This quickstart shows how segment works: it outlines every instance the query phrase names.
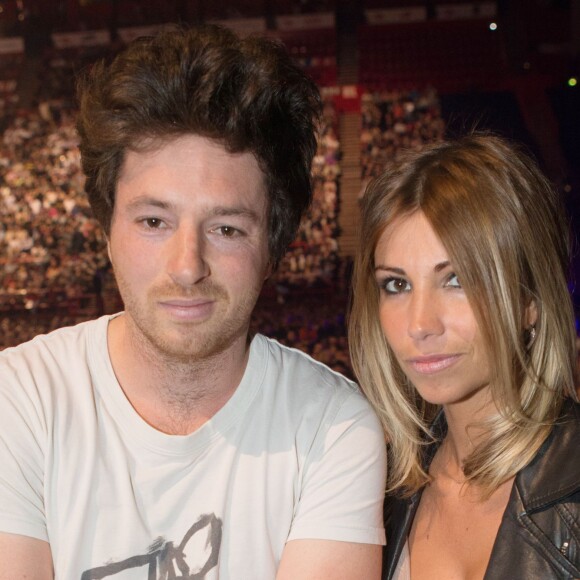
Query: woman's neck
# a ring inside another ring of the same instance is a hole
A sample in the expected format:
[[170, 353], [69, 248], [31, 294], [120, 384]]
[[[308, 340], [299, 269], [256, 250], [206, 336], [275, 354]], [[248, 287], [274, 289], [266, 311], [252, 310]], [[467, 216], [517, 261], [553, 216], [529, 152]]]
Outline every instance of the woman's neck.
[[446, 406], [443, 409], [447, 425], [447, 432], [438, 454], [443, 457], [453, 472], [459, 471], [463, 473], [462, 468], [466, 459], [473, 451], [487, 436], [487, 430], [484, 425], [485, 420], [494, 415], [497, 410], [491, 398], [491, 394], [488, 389], [481, 393], [479, 397]]

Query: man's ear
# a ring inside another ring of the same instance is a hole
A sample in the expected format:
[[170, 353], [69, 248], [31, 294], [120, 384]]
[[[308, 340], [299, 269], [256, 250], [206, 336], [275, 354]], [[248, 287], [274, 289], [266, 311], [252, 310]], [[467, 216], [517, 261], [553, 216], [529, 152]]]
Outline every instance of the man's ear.
[[264, 282], [274, 273], [275, 269], [272, 259], [270, 259], [267, 266], [264, 277]]

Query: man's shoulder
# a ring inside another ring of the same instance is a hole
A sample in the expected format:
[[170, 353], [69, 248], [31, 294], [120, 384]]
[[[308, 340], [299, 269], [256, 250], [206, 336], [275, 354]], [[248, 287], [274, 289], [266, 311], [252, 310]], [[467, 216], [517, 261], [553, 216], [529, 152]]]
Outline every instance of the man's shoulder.
[[338, 372], [333, 370], [325, 364], [316, 360], [306, 353], [296, 348], [284, 345], [274, 339], [257, 334], [254, 340], [262, 343], [263, 352], [267, 352], [267, 360], [270, 370], [286, 375], [298, 376], [307, 381], [311, 380], [317, 384], [352, 392], [360, 392], [356, 383]]
[[14, 380], [20, 383], [35, 382], [42, 376], [55, 375], [57, 369], [64, 374], [71, 373], [80, 365], [87, 366], [87, 352], [91, 341], [97, 341], [102, 337], [106, 337], [106, 320], [102, 318], [84, 322], [71, 326], [59, 328], [47, 334], [39, 335], [28, 341], [17, 346], [7, 348], [0, 353], [0, 373], [2, 377], [0, 384], [5, 384]]
[[312, 412], [316, 409], [333, 414], [347, 413], [355, 415], [362, 414], [373, 414], [370, 405], [356, 383], [305, 353], [297, 349], [283, 345], [273, 339], [258, 335], [254, 339], [253, 350], [261, 354], [255, 357], [254, 362], [258, 361], [259, 372], [262, 376], [259, 381], [269, 393], [275, 393], [278, 401], [284, 401], [283, 406], [288, 409], [295, 408], [298, 414], [302, 413], [306, 401]]
[[9, 347], [0, 352], [0, 360], [4, 361], [22, 357], [26, 358], [31, 355], [35, 355], [45, 350], [51, 351], [69, 343], [78, 345], [79, 339], [88, 332], [92, 332], [99, 323], [100, 319], [81, 322], [74, 325], [61, 327], [44, 334], [40, 334], [31, 339], [16, 346]]

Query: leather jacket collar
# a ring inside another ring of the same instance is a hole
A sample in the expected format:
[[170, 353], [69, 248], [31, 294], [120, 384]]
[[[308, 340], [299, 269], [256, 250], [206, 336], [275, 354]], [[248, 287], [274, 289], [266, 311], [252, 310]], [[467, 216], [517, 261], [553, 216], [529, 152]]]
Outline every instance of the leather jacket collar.
[[[533, 514], [574, 494], [580, 492], [580, 463], [577, 459], [577, 448], [580, 441], [580, 404], [567, 400], [564, 405], [559, 419], [531, 462], [517, 474], [512, 492], [491, 555], [486, 578], [496, 578], [494, 567], [499, 568], [498, 564], [503, 563], [503, 544], [511, 542], [509, 538], [503, 538], [504, 533], [509, 533], [504, 524], [505, 516], [517, 510], [519, 517]], [[387, 539], [384, 556], [383, 580], [388, 580], [392, 577], [411, 528], [422, 493], [421, 490], [408, 499], [393, 497], [387, 498], [384, 511]], [[447, 429], [444, 414], [440, 411], [432, 425], [432, 432], [439, 442]], [[425, 467], [429, 466], [439, 445], [438, 441], [429, 447], [426, 454]]]
[[[551, 504], [559, 501], [580, 489], [580, 460], [571, 460], [570, 449], [580, 444], [580, 405], [567, 401], [564, 406], [561, 416], [534, 458], [516, 477], [516, 481], [526, 512], [531, 513], [542, 509]], [[558, 444], [553, 444], [556, 439]]]

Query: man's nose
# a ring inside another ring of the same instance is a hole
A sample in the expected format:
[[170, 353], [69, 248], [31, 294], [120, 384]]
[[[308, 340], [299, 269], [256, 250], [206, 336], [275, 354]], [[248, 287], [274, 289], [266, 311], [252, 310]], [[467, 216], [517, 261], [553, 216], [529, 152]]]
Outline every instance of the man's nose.
[[187, 227], [183, 226], [178, 229], [172, 237], [169, 248], [168, 269], [169, 276], [177, 284], [183, 287], [189, 287], [194, 285], [205, 278], [210, 275], [210, 269], [206, 257], [207, 243], [203, 235], [194, 227]]

